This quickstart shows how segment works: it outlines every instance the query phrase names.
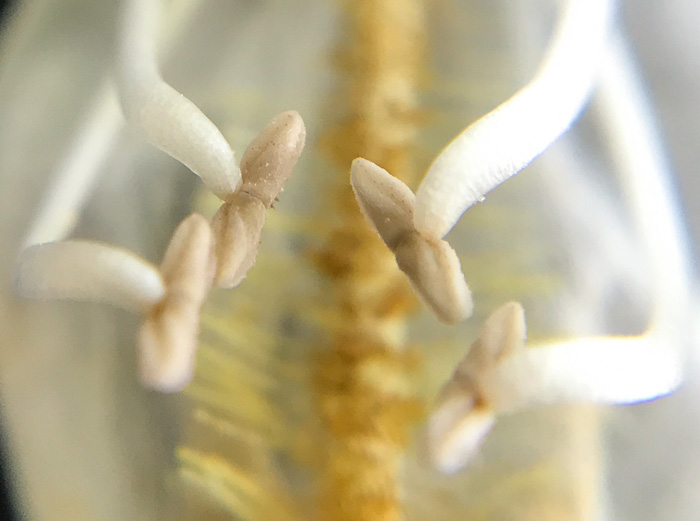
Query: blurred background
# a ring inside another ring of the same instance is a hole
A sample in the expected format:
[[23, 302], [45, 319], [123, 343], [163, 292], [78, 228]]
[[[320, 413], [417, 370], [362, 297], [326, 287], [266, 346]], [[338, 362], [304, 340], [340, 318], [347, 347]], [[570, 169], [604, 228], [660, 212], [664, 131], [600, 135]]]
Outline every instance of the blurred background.
[[[134, 352], [121, 350], [136, 326], [138, 319], [112, 310], [58, 303], [25, 303], [12, 296], [9, 285], [14, 257], [52, 173], [78, 128], [113, 59], [118, 1], [84, 2], [77, 0], [0, 1], [0, 264], [0, 389], [5, 500], [0, 518], [60, 520], [174, 519], [166, 487], [157, 478], [171, 468], [183, 412], [176, 398], [143, 391], [133, 377]], [[700, 431], [700, 389], [696, 354], [686, 387], [671, 398], [610, 413], [605, 431], [605, 490], [612, 507], [605, 513], [610, 520], [638, 521], [669, 519], [695, 521], [700, 510]], [[695, 0], [620, 0], [617, 20], [628, 36], [651, 97], [684, 210], [694, 269], [700, 237], [700, 182], [695, 171], [700, 159], [700, 36], [700, 6]], [[221, 2], [212, 0], [206, 29], [196, 25], [169, 53], [166, 68], [169, 80], [184, 92], [201, 92], [201, 77], [208, 77], [217, 88], [225, 83], [215, 70], [250, 67], [259, 74], [241, 82], [264, 83], [272, 62], [246, 63], [246, 56], [266, 56], [260, 49], [266, 33], [277, 34], [311, 20], [314, 27], [274, 50], [275, 73], [288, 81], [264, 110], [270, 114], [282, 109], [310, 84], [303, 113], [310, 116], [310, 136], [320, 109], [312, 107], [313, 92], [322, 92], [329, 80], [322, 69], [313, 81], [285, 69], [295, 55], [302, 55], [310, 70], [330, 59], [326, 50], [335, 26], [334, 3], [301, 2], [292, 7], [281, 1], [237, 2], [241, 20], [259, 11], [281, 14], [262, 16], [266, 23], [247, 27], [242, 22], [213, 16]], [[142, 223], [172, 223], [191, 207], [192, 178], [165, 158], [155, 158], [128, 135], [122, 139], [133, 152], [128, 158], [114, 158], [95, 195], [100, 204], [89, 205], [77, 233], [126, 246], [156, 262], [170, 235], [170, 227]], [[488, 0], [481, 1], [482, 10], [503, 18], [504, 27], [551, 1], [502, 1], [487, 9]], [[236, 128], [227, 128], [226, 106], [213, 118], [236, 143], [245, 143], [264, 116], [254, 107]], [[144, 166], [168, 179], [167, 183], [115, 174], [136, 171]], [[196, 96], [203, 107], [220, 107], [221, 92], [206, 91]], [[500, 65], [498, 52], [483, 57], [485, 74]], [[208, 37], [227, 36], [231, 45], [213, 49]], [[462, 8], [459, 1], [435, 0], [436, 9]], [[259, 107], [269, 101], [251, 96], [246, 106]], [[116, 199], [127, 184], [131, 198]], [[513, 88], [505, 83], [496, 93], [508, 94]]]

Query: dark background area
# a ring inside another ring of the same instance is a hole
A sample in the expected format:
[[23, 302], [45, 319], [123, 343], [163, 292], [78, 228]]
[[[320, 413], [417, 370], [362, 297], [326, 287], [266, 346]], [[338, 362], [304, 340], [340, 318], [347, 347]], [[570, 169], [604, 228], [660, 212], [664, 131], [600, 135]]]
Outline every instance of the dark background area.
[[0, 0], [0, 30], [4, 25], [6, 15], [12, 7], [14, 2], [7, 0]]
[[[18, 521], [23, 518], [19, 515], [12, 485], [13, 482], [11, 469], [8, 464], [7, 446], [5, 442], [5, 426], [2, 414], [2, 406], [0, 401], [0, 521]], [[8, 16], [11, 12], [16, 2], [9, 0], [0, 0], [0, 32], [4, 29]]]

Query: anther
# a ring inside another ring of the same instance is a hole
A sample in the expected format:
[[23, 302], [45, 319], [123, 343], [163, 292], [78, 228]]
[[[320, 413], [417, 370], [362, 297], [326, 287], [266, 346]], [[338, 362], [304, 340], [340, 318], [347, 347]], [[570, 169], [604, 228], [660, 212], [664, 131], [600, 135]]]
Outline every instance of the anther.
[[139, 344], [142, 382], [148, 387], [167, 392], [177, 391], [189, 382], [192, 376], [199, 329], [199, 312], [210, 288], [215, 269], [212, 232], [208, 222], [201, 215], [192, 214], [178, 226], [169, 245], [160, 268], [166, 288], [165, 297], [150, 310], [139, 333]]
[[427, 237], [414, 229], [413, 222], [414, 195], [406, 185], [382, 168], [367, 160], [358, 157], [353, 163], [351, 173], [352, 186], [363, 214], [385, 243], [395, 255], [398, 266], [407, 275], [414, 290], [443, 323], [455, 323], [468, 317], [474, 311], [471, 295], [462, 272], [458, 257], [455, 252], [445, 240]]
[[305, 127], [301, 117], [295, 110], [278, 114], [271, 122], [250, 144], [244, 154], [241, 164], [243, 180], [240, 190], [229, 196], [212, 220], [212, 226], [216, 240], [217, 271], [214, 281], [214, 286], [229, 288], [237, 286], [245, 277], [255, 261], [267, 211], [281, 191], [284, 183], [290, 176], [293, 168], [296, 164], [304, 147], [305, 139]]

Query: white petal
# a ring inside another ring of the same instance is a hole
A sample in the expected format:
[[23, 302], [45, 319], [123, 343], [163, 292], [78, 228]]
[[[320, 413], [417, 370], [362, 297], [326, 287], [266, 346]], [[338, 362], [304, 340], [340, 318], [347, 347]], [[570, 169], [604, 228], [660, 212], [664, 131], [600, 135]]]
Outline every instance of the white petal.
[[66, 299], [85, 300], [110, 303], [130, 310], [143, 311], [151, 307], [162, 299], [165, 292], [164, 283], [157, 268], [144, 260], [129, 252], [100, 243], [85, 241], [63, 241], [33, 246], [24, 251], [19, 259], [16, 283], [19, 293], [27, 297], [41, 299]]
[[474, 123], [459, 135], [441, 152], [432, 165], [417, 193], [414, 219], [416, 228], [427, 236], [439, 238], [447, 234], [467, 209], [482, 199], [485, 194], [518, 172], [528, 164], [565, 131], [579, 114], [590, 93], [605, 42], [610, 9], [609, 0], [570, 0], [561, 18], [545, 59], [531, 82], [507, 101]]

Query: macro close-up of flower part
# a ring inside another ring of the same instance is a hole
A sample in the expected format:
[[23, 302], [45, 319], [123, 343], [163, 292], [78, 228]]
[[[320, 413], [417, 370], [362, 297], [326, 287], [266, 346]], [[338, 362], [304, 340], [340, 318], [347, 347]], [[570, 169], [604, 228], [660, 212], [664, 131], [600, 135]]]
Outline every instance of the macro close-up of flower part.
[[700, 403], [695, 250], [700, 239], [700, 191], [695, 123], [700, 115], [699, 9], [686, 0], [406, 0], [109, 0], [19, 0], [0, 6], [0, 449], [4, 498], [0, 518], [54, 521], [190, 520], [449, 521], [694, 521], [700, 509]]

